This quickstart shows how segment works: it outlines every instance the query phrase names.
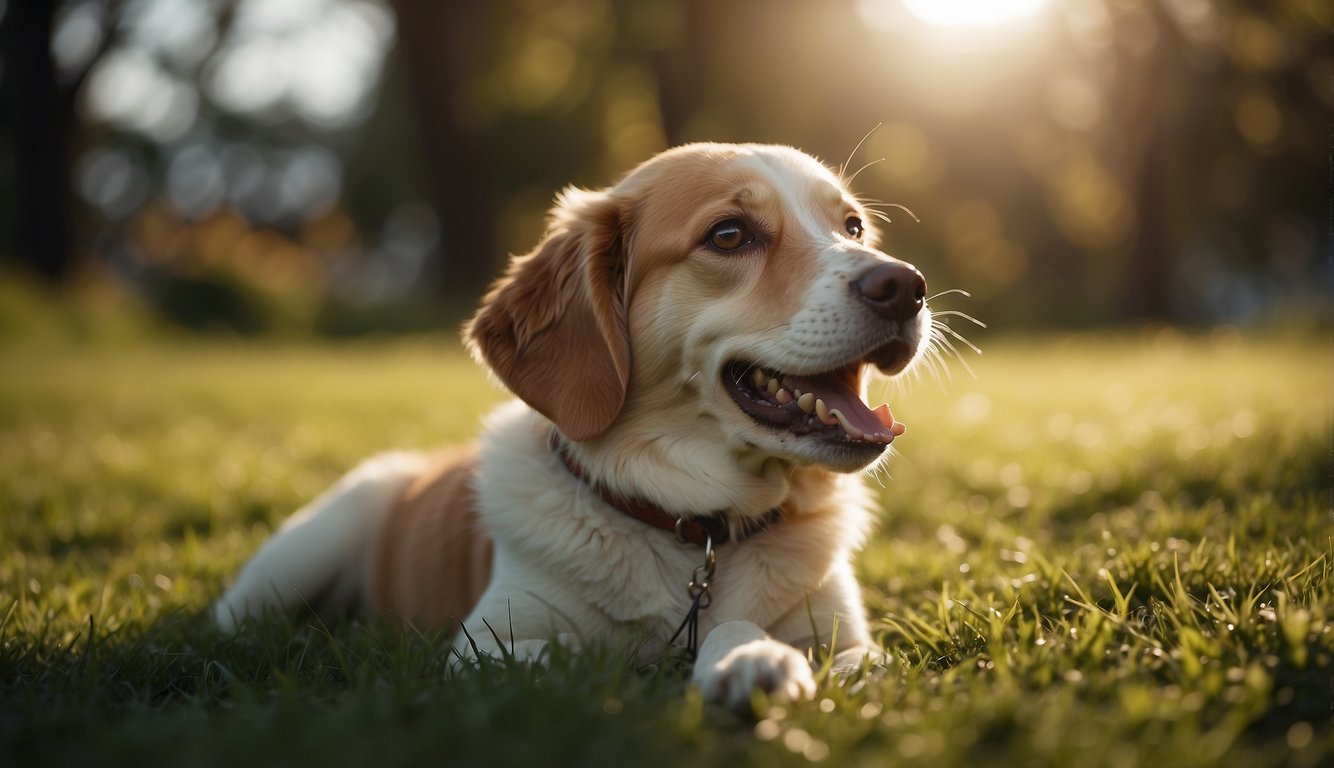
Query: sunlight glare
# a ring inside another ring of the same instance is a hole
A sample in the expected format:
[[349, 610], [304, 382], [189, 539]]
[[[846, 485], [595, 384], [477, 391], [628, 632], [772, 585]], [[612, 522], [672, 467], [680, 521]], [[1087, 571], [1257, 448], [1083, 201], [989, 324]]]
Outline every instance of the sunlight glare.
[[982, 27], [1032, 17], [1048, 0], [903, 0], [903, 5], [912, 15], [929, 24], [940, 26], [955, 26]]

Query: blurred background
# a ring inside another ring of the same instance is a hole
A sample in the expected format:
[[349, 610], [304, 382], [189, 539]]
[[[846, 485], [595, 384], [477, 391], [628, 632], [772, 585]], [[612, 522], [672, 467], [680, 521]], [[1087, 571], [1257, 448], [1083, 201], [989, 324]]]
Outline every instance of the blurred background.
[[553, 194], [566, 183], [601, 187], [662, 148], [694, 140], [778, 142], [798, 146], [856, 175], [856, 192], [894, 206], [882, 231], [887, 251], [921, 266], [935, 290], [958, 288], [973, 295], [940, 300], [1003, 328], [1078, 328], [1143, 324], [1326, 327], [1334, 294], [1331, 127], [1334, 121], [1334, 4], [1324, 0], [824, 0], [494, 0], [466, 3], [425, 0], [0, 0], [0, 79], [5, 121], [0, 132], [0, 280], [58, 298], [108, 291], [165, 325], [246, 334], [348, 334], [451, 327], [469, 312], [508, 254], [532, 247]]

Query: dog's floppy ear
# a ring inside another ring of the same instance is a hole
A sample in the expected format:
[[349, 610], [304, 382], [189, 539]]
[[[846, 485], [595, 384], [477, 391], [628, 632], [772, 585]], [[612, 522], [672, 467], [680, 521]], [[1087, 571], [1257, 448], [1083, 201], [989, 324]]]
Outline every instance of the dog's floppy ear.
[[577, 442], [595, 437], [609, 427], [621, 410], [629, 380], [630, 353], [623, 294], [624, 259], [620, 251], [620, 210], [608, 193], [581, 190], [571, 187], [562, 192], [552, 210], [546, 234], [534, 251], [513, 259], [505, 276], [496, 282], [464, 333], [473, 355], [490, 368], [508, 388], [535, 409], [552, 420], [566, 437]]

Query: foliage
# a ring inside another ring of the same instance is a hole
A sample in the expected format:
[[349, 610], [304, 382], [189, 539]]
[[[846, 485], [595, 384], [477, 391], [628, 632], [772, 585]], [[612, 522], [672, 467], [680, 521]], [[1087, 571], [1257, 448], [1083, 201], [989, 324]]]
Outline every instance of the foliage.
[[[809, 3], [762, 0], [496, 0], [486, 3], [436, 3], [411, 0], [230, 0], [226, 2], [67, 0], [0, 7], [7, 45], [0, 89], [18, 108], [0, 140], [15, 162], [1, 164], [0, 213], [1, 258], [69, 273], [67, 262], [97, 263], [143, 289], [165, 315], [188, 327], [219, 325], [238, 330], [309, 323], [323, 301], [375, 302], [425, 294], [468, 305], [512, 253], [532, 248], [554, 195], [563, 185], [603, 186], [665, 146], [691, 141], [763, 141], [797, 145], [857, 175], [856, 192], [887, 202], [886, 248], [944, 283], [972, 291], [982, 314], [1008, 325], [1081, 327], [1146, 318], [1192, 323], [1246, 322], [1278, 307], [1328, 312], [1330, 265], [1319, 257], [1328, 183], [1311, 160], [1327, 150], [1322, 118], [1334, 104], [1328, 46], [1334, 12], [1321, 0], [939, 2], [856, 0]], [[977, 25], [935, 23], [952, 12]]]
[[780, 706], [757, 700], [754, 717], [741, 718], [706, 707], [676, 675], [638, 671], [614, 649], [556, 660], [544, 669], [497, 663], [462, 672], [451, 667], [441, 636], [382, 621], [312, 616], [266, 622], [235, 640], [213, 634], [200, 612], [274, 525], [360, 458], [377, 450], [463, 441], [499, 395], [451, 339], [434, 337], [322, 345], [130, 338], [85, 341], [53, 332], [38, 341], [0, 339], [0, 755], [6, 765], [306, 763], [310, 764], [851, 765], [1316, 765], [1331, 760], [1334, 601], [1328, 477], [1329, 391], [1322, 346], [1303, 339], [1178, 336], [1171, 332], [993, 341], [971, 364], [978, 375], [889, 387], [896, 415], [910, 425], [882, 482], [883, 524], [859, 562], [874, 629], [897, 661], [883, 676], [822, 684], [815, 702]]

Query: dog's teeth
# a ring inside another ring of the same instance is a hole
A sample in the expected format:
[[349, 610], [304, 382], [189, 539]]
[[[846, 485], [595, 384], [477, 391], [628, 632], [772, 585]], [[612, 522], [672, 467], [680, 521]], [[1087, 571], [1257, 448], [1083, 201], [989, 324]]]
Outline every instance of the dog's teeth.
[[803, 395], [802, 391], [796, 388], [793, 388], [793, 395], [794, 399], [800, 399]]
[[774, 396], [781, 386], [779, 380], [775, 378], [773, 379], [769, 379], [767, 386], [767, 393]]
[[832, 409], [830, 413], [849, 436], [855, 439], [863, 439], [863, 433], [856, 427], [850, 424], [850, 423], [841, 411], [837, 409]]
[[793, 397], [786, 389], [780, 388], [774, 394], [774, 398], [781, 406], [793, 401]]
[[800, 394], [797, 398], [797, 403], [799, 408], [806, 413], [812, 413], [815, 409], [815, 405], [816, 399], [813, 393], [809, 393]]
[[767, 382], [768, 378], [759, 368], [752, 369], [751, 378], [752, 383], [758, 388], [764, 388]]
[[836, 419], [832, 417], [830, 411], [822, 399], [815, 399], [815, 412], [820, 421], [828, 425], [836, 424]]

